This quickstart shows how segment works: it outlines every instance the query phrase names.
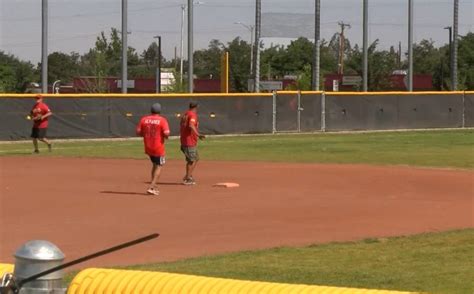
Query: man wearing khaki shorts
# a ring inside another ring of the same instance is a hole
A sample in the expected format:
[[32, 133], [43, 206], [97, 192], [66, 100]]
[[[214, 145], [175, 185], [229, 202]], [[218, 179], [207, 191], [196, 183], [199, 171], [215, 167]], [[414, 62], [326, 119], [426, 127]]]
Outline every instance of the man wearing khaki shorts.
[[183, 179], [183, 184], [188, 185], [192, 185], [196, 184], [196, 183], [193, 177], [193, 172], [199, 160], [199, 156], [197, 148], [197, 143], [198, 139], [203, 139], [206, 137], [200, 134], [198, 129], [199, 125], [197, 114], [198, 103], [192, 100], [189, 105], [188, 111], [182, 116], [180, 124], [180, 132], [181, 150], [184, 154], [186, 159], [186, 173]]

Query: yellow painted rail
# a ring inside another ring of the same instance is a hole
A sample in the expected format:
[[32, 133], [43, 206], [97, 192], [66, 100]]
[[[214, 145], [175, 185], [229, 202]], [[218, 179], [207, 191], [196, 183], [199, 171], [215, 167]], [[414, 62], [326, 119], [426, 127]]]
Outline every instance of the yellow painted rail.
[[6, 264], [0, 263], [0, 278], [6, 273], [13, 273], [14, 265], [12, 264]]
[[81, 271], [73, 280], [68, 289], [68, 294], [157, 294], [161, 293], [188, 294], [217, 294], [221, 293], [258, 294], [342, 294], [394, 294], [411, 293], [395, 291], [330, 287], [261, 282], [244, 281], [229, 279], [202, 277], [189, 275], [140, 271], [118, 270], [102, 269], [92, 268]]

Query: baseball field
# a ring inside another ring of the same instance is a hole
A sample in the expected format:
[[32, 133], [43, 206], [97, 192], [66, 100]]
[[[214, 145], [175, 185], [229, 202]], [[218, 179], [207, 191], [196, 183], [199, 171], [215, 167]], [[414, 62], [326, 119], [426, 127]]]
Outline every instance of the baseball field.
[[[167, 143], [167, 161], [160, 180], [160, 197], [145, 195], [150, 167], [140, 140], [56, 141], [49, 154], [43, 145], [40, 154], [32, 154], [31, 142], [0, 143], [1, 180], [0, 209], [0, 262], [13, 262], [12, 253], [28, 239], [47, 239], [64, 251], [69, 260], [109, 246], [155, 232], [162, 234], [158, 239], [82, 264], [80, 268], [92, 266], [121, 267], [264, 281], [446, 293], [474, 293], [474, 129], [443, 131], [391, 132], [210, 137], [199, 144], [201, 160], [195, 172], [197, 186], [184, 186], [180, 184], [184, 171], [184, 164], [176, 138]], [[212, 187], [217, 182], [237, 182], [241, 187], [230, 189]]]

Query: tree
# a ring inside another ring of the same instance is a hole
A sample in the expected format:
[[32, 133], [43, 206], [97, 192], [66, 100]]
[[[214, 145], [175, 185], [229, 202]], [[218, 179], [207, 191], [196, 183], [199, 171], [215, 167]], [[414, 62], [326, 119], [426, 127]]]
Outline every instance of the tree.
[[[48, 57], [48, 80], [51, 81], [61, 80], [64, 83], [72, 81], [74, 77], [78, 76], [79, 70], [79, 62], [80, 54], [73, 52], [69, 55], [64, 53], [58, 52], [52, 52]], [[41, 64], [42, 63], [38, 64], [38, 69], [41, 70]]]
[[212, 77], [213, 78], [219, 78], [221, 70], [220, 68], [221, 64], [221, 57], [226, 47], [219, 40], [215, 40], [215, 39], [210, 41], [208, 48], [206, 49], [195, 51], [193, 56], [194, 58], [194, 74], [199, 78], [203, 78], [207, 79]]
[[413, 44], [413, 60], [414, 74], [432, 74], [436, 72], [439, 68], [440, 58], [440, 53], [438, 49], [434, 47], [434, 40], [423, 40], [418, 43]]
[[12, 55], [5, 54], [3, 51], [0, 51], [0, 92], [7, 93], [23, 93], [27, 88], [29, 83], [39, 80], [39, 76], [35, 70], [34, 66], [29, 62], [20, 61], [18, 58]]
[[[370, 91], [381, 91], [386, 90], [391, 87], [390, 76], [397, 67], [397, 53], [393, 50], [389, 51], [385, 50], [376, 50], [379, 41], [377, 38], [368, 48], [368, 87]], [[356, 44], [353, 49], [351, 49], [346, 65], [347, 72], [361, 76], [362, 76], [362, 60], [363, 52]]]
[[474, 33], [470, 32], [467, 35], [460, 38], [458, 52], [458, 58], [459, 80], [459, 89], [474, 90]]
[[233, 41], [229, 42], [226, 49], [227, 49], [229, 53], [230, 77], [230, 84], [232, 89], [237, 92], [248, 92], [248, 84], [247, 82], [250, 77], [250, 45], [245, 41], [239, 38], [235, 38]]

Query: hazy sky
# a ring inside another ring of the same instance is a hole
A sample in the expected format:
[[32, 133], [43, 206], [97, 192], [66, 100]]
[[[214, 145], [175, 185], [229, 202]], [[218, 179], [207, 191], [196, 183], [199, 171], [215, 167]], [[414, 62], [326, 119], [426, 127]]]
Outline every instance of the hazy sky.
[[[94, 45], [96, 38], [101, 31], [109, 32], [111, 27], [121, 29], [121, 0], [49, 0], [49, 53], [57, 51], [68, 53], [74, 51], [82, 54]], [[155, 35], [162, 35], [163, 55], [168, 59], [173, 58], [176, 46], [179, 55], [181, 20], [181, 5], [188, 3], [184, 0], [128, 0], [129, 12], [129, 46], [134, 47], [140, 54], [152, 42]], [[41, 60], [41, 0], [0, 0], [0, 49], [24, 60], [29, 60], [35, 63]], [[207, 48], [210, 40], [215, 39], [226, 42], [239, 36], [245, 40], [250, 41], [250, 32], [244, 27], [234, 23], [239, 21], [250, 25], [254, 23], [255, 13], [255, 0], [203, 0], [194, 9], [195, 28], [195, 49]], [[369, 41], [380, 39], [381, 48], [388, 48], [392, 45], [397, 46], [400, 40], [406, 49], [407, 37], [407, 0], [369, 0]], [[432, 38], [437, 46], [448, 42], [448, 32], [442, 28], [453, 24], [453, 0], [415, 0], [415, 22], [414, 41]], [[321, 0], [321, 30], [322, 38], [329, 39], [339, 28], [336, 22], [343, 21], [352, 25], [351, 29], [347, 30], [347, 36], [352, 44], [361, 43], [362, 37], [362, 0]], [[314, 0], [262, 0], [262, 12], [314, 13]], [[474, 33], [474, 0], [460, 0], [459, 34], [463, 35], [470, 31]], [[266, 45], [282, 43], [287, 45], [288, 39], [265, 39]]]

